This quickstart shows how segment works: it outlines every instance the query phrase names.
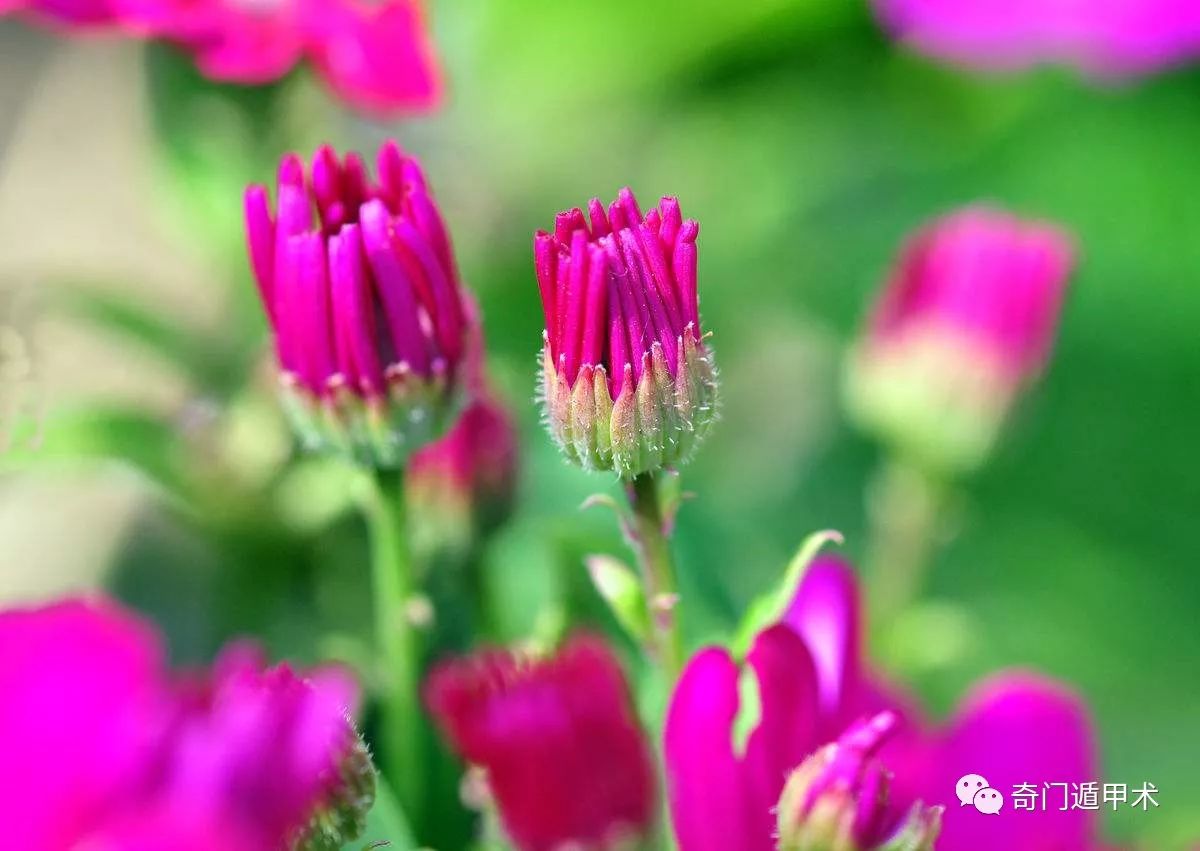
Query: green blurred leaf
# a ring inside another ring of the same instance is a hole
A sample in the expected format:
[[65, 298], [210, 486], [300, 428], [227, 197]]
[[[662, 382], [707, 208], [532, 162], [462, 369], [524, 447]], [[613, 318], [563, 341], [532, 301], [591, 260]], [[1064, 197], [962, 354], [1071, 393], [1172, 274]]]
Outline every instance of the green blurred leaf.
[[588, 556], [585, 562], [594, 586], [601, 597], [605, 600], [617, 621], [636, 643], [645, 646], [651, 639], [651, 629], [645, 597], [640, 579], [635, 571], [623, 562], [610, 556], [598, 554]]
[[227, 390], [229, 385], [243, 380], [243, 371], [227, 349], [208, 336], [155, 309], [152, 302], [90, 286], [72, 288], [62, 297], [65, 309], [102, 330], [110, 332], [131, 342], [156, 355], [193, 381], [199, 388], [213, 392]]

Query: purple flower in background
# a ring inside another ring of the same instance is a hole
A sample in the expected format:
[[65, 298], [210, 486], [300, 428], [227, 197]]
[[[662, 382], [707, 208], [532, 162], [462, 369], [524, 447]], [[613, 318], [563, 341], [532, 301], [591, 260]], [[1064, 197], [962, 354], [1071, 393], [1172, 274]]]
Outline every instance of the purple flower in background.
[[360, 156], [349, 152], [342, 160], [326, 145], [314, 154], [310, 176], [298, 156], [285, 156], [279, 168], [275, 215], [271, 213], [266, 187], [250, 186], [244, 196], [250, 262], [274, 333], [282, 382], [296, 429], [309, 446], [336, 449], [378, 466], [396, 466], [412, 451], [439, 436], [452, 409], [473, 319], [463, 294], [448, 232], [417, 162], [389, 140], [379, 149], [377, 181], [370, 180]]
[[930, 224], [908, 242], [873, 311], [866, 332], [851, 356], [846, 390], [850, 409], [859, 424], [903, 452], [939, 470], [970, 469], [984, 460], [1017, 396], [1043, 369], [1053, 341], [1067, 281], [1074, 264], [1072, 243], [1063, 231], [1050, 224], [1026, 221], [986, 206], [967, 207]]
[[[904, 829], [903, 815], [917, 802], [946, 808], [938, 851], [985, 851], [989, 849], [1053, 848], [1057, 851], [1093, 850], [1094, 813], [1014, 812], [1010, 807], [991, 817], [959, 806], [954, 785], [963, 774], [980, 774], [1008, 794], [1010, 783], [1087, 782], [1096, 778], [1090, 724], [1080, 701], [1059, 685], [1025, 674], [1003, 674], [978, 687], [949, 726], [929, 728], [910, 707], [910, 700], [875, 681], [857, 656], [859, 602], [850, 570], [836, 558], [820, 557], [809, 567], [784, 622], [761, 631], [746, 658], [744, 671], [724, 648], [703, 649], [689, 661], [672, 696], [665, 732], [668, 798], [681, 851], [775, 851], [775, 811], [788, 775], [826, 743], [840, 739], [855, 722], [888, 710], [898, 719], [892, 739], [876, 751], [877, 760], [891, 772], [891, 818], [881, 821], [872, 838]], [[757, 720], [741, 748], [735, 742], [734, 729], [746, 695], [753, 694]]]
[[873, 0], [881, 23], [898, 39], [926, 54], [988, 69], [1022, 68], [1041, 63], [1073, 64], [1095, 75], [1116, 76], [1145, 73], [1193, 59], [1200, 51], [1200, 6], [1190, 0]]
[[179, 680], [166, 669], [160, 639], [142, 621], [106, 602], [72, 601], [37, 609], [0, 613], [0, 748], [0, 795], [6, 803], [6, 839], [15, 847], [54, 851], [73, 849], [234, 851], [279, 848], [309, 836], [347, 840], [356, 837], [373, 796], [374, 772], [345, 712], [354, 698], [354, 687], [340, 674], [322, 671], [303, 679], [284, 666], [264, 671], [256, 655], [241, 649], [228, 652], [213, 670]]
[[355, 0], [280, 0], [274, 3], [251, 4], [224, 0], [0, 0], [0, 12], [23, 11], [36, 19], [73, 28], [115, 27], [128, 34], [168, 40], [193, 56], [202, 73], [213, 79], [246, 84], [262, 84], [280, 79], [302, 60], [310, 60], [327, 84], [352, 107], [382, 115], [433, 108], [443, 96], [440, 71], [428, 33], [420, 0], [386, 0], [378, 4]]
[[573, 637], [551, 657], [534, 658], [504, 651], [491, 651], [441, 664], [430, 676], [426, 686], [426, 703], [454, 749], [468, 761], [484, 769], [506, 833], [521, 851], [554, 851], [562, 848], [601, 849], [622, 847], [648, 834], [655, 819], [655, 771], [648, 742], [639, 726], [620, 667], [607, 646], [596, 637]]
[[557, 214], [553, 233], [538, 230], [534, 239], [535, 270], [544, 311], [543, 392], [550, 432], [567, 457], [588, 469], [613, 470], [627, 477], [685, 461], [711, 424], [716, 402], [716, 374], [700, 325], [697, 279], [697, 221], [682, 219], [678, 200], [667, 196], [644, 216], [631, 190], [624, 188], [607, 210], [596, 197], [589, 202], [587, 216], [579, 207]]

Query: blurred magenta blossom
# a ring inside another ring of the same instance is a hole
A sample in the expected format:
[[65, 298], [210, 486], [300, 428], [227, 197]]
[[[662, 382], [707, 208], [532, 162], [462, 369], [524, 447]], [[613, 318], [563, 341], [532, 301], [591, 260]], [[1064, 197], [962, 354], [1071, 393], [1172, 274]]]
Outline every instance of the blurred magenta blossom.
[[281, 0], [265, 3], [240, 3], [233, 0], [0, 0], [0, 12], [24, 12], [34, 19], [70, 29], [115, 29], [130, 35], [167, 40], [193, 56], [201, 72], [213, 80], [258, 85], [280, 79], [304, 59], [312, 63], [325, 82], [352, 107], [380, 115], [426, 110], [437, 106], [443, 93], [440, 72], [420, 0], [384, 0], [378, 4], [359, 0]]
[[627, 847], [649, 833], [655, 817], [657, 795], [654, 764], [648, 742], [637, 721], [622, 672], [611, 651], [600, 639], [587, 635], [570, 638], [553, 656], [540, 658], [504, 651], [488, 651], [443, 663], [431, 673], [426, 686], [427, 705], [455, 750], [469, 762], [485, 769], [488, 783], [507, 835], [521, 851], [555, 851], [566, 847], [596, 849]]
[[982, 205], [959, 210], [926, 226], [908, 241], [872, 312], [865, 335], [852, 354], [848, 376], [848, 402], [859, 423], [902, 452], [937, 467], [970, 468], [985, 458], [1019, 392], [1043, 370], [1055, 335], [1067, 281], [1075, 261], [1071, 239], [1057, 226], [1022, 219]]
[[274, 216], [265, 186], [249, 186], [244, 197], [250, 262], [274, 336], [282, 384], [298, 431], [311, 446], [340, 449], [383, 466], [395, 466], [414, 450], [440, 435], [444, 420], [453, 410], [463, 360], [474, 334], [474, 311], [463, 294], [450, 237], [418, 163], [390, 140], [379, 149], [376, 181], [372, 181], [360, 156], [352, 151], [342, 159], [327, 145], [315, 152], [309, 175], [300, 157], [287, 154], [280, 163]]
[[579, 207], [557, 214], [553, 233], [538, 230], [534, 238], [535, 267], [544, 313], [543, 389], [551, 434], [569, 458], [590, 469], [613, 470], [627, 477], [684, 461], [711, 424], [716, 397], [715, 370], [700, 327], [697, 275], [698, 222], [683, 219], [677, 198], [665, 197], [644, 216], [631, 190], [625, 187], [607, 210], [596, 197], [589, 202], [587, 217]]
[[175, 676], [167, 669], [161, 639], [147, 623], [110, 602], [81, 600], [0, 614], [0, 785], [0, 797], [5, 801], [5, 847], [58, 851], [83, 848], [119, 851], [252, 851], [284, 847], [305, 834], [310, 822], [327, 809], [326, 823], [357, 820], [373, 798], [374, 776], [346, 712], [357, 700], [356, 688], [344, 674], [330, 669], [301, 676], [285, 665], [265, 670], [257, 651], [247, 646], [232, 646], [210, 671]]
[[889, 828], [895, 832], [914, 801], [946, 807], [938, 851], [1012, 851], [1019, 848], [1053, 848], [1057, 851], [1087, 851], [1094, 848], [1095, 815], [1082, 810], [1015, 812], [1009, 806], [993, 817], [959, 806], [954, 785], [962, 775], [981, 774], [1001, 791], [1018, 784], [1097, 782], [1092, 731], [1087, 712], [1078, 698], [1056, 683], [1025, 673], [1000, 673], [974, 689], [949, 726], [926, 723], [908, 697], [877, 681], [859, 658], [859, 600], [851, 569], [834, 557], [823, 556], [809, 568], [784, 619], [759, 634], [745, 660], [757, 686], [759, 717], [742, 748], [735, 743], [734, 728], [742, 704], [739, 666], [724, 647], [702, 649], [688, 663], [672, 697], [665, 730], [665, 752], [670, 809], [681, 851], [775, 851], [775, 809], [788, 774], [821, 746], [837, 739], [856, 721], [883, 711], [894, 712], [899, 725], [891, 741], [879, 750], [878, 759], [892, 773]]
[[1098, 76], [1120, 76], [1146, 73], [1194, 59], [1200, 52], [1200, 5], [1191, 0], [873, 0], [882, 24], [896, 37], [924, 53], [970, 65], [999, 69], [1022, 68], [1041, 63], [1066, 63]]

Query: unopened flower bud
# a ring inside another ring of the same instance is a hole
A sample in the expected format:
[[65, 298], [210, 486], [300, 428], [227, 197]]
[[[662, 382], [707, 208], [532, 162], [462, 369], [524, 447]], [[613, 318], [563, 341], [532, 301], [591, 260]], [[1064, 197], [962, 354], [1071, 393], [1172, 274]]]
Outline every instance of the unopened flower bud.
[[316, 151], [309, 173], [296, 155], [285, 156], [279, 168], [275, 215], [271, 214], [266, 188], [252, 185], [244, 196], [250, 261], [274, 335], [284, 399], [295, 429], [308, 447], [340, 451], [374, 467], [402, 465], [409, 453], [439, 436], [453, 412], [469, 322], [448, 233], [418, 163], [389, 141], [379, 151], [377, 180], [371, 180], [359, 155], [350, 152], [341, 161], [329, 146]]
[[686, 461], [713, 421], [717, 395], [716, 374], [711, 352], [701, 333], [698, 301], [696, 240], [700, 226], [693, 220], [682, 220], [678, 200], [667, 196], [644, 217], [631, 191], [625, 188], [607, 211], [597, 198], [589, 202], [587, 218], [579, 208], [557, 214], [554, 232], [539, 231], [534, 238], [535, 267], [544, 310], [543, 393], [550, 433], [568, 458], [588, 469], [613, 470], [626, 478]]
[[[868, 851], [897, 847], [913, 851], [931, 851], [938, 831], [940, 810], [915, 805], [904, 824], [897, 826], [888, 805], [889, 774], [877, 758], [878, 751], [895, 728], [896, 718], [892, 712], [883, 712], [871, 719], [855, 723], [834, 743], [825, 746], [803, 762], [789, 777], [778, 806], [778, 848], [782, 851]], [[902, 836], [905, 844], [895, 847], [891, 842]]]
[[916, 463], [938, 472], [955, 473], [973, 469], [986, 458], [1020, 392], [1042, 372], [1053, 340], [1065, 288], [1074, 261], [1069, 237], [1052, 225], [1025, 221], [992, 209], [977, 207], [962, 210], [932, 224], [912, 238], [874, 309], [867, 332], [853, 352], [848, 369], [847, 398], [851, 414], [861, 426]]

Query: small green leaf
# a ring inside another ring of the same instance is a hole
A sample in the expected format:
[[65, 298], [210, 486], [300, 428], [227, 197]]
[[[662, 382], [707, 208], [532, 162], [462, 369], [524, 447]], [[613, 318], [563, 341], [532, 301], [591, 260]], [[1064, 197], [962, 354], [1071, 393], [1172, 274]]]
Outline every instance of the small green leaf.
[[757, 633], [782, 619], [801, 582], [810, 563], [825, 545], [831, 542], [841, 545], [844, 539], [840, 532], [833, 530], [822, 530], [809, 535], [803, 542], [790, 562], [780, 583], [774, 590], [755, 599], [750, 605], [731, 642], [731, 649], [737, 659], [743, 658], [749, 650]]
[[619, 560], [607, 555], [589, 555], [585, 560], [589, 574], [598, 593], [605, 600], [621, 627], [639, 644], [650, 642], [651, 632], [649, 618], [641, 582], [635, 571]]

